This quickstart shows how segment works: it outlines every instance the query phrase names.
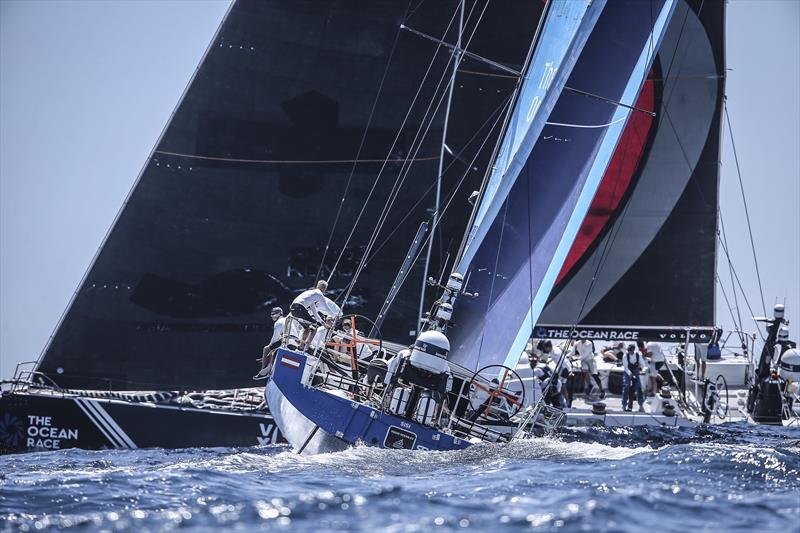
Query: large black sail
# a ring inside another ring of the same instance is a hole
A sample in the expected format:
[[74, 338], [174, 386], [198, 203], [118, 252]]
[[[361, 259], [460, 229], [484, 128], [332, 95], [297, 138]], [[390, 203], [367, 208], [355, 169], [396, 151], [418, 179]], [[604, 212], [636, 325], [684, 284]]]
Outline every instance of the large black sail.
[[721, 113], [723, 104], [725, 68], [724, 49], [724, 2], [720, 0], [680, 0], [653, 67], [651, 78], [643, 89], [637, 107], [655, 111], [655, 118], [645, 113], [635, 113], [626, 130], [561, 273], [534, 335], [544, 337], [564, 337], [571, 334], [603, 339], [617, 338], [667, 340], [683, 339], [688, 332], [693, 339], [704, 339], [714, 327], [716, 250]]
[[[272, 329], [266, 313], [275, 304], [286, 308], [298, 292], [327, 276], [341, 256], [331, 280], [333, 298], [348, 284], [405, 159], [414, 159], [377, 243], [390, 242], [368, 264], [353, 293], [348, 310], [375, 317], [421, 221], [430, 218], [435, 199], [432, 183], [437, 178], [444, 107], [435, 108], [450, 79], [452, 53], [434, 41], [456, 42], [459, 28], [459, 1], [425, 3], [398, 1], [237, 1], [232, 6], [42, 358], [37, 369], [63, 386], [90, 388], [226, 388], [250, 384], [255, 359]], [[440, 259], [461, 235], [469, 206], [464, 199], [478, 183], [493, 147], [491, 122], [500, 115], [517, 81], [482, 63], [465, 61], [456, 80], [447, 143], [459, 159], [448, 159], [442, 185], [443, 195], [458, 194], [436, 235], [431, 272], [438, 273]], [[519, 69], [543, 7], [537, 2], [498, 7], [483, 1], [465, 3], [463, 33], [473, 52]], [[384, 336], [404, 340], [416, 323], [422, 269], [416, 266], [381, 328]], [[457, 184], [473, 157], [475, 167], [457, 190]], [[364, 204], [366, 208], [347, 247], [343, 248]], [[402, 22], [435, 39], [400, 30]], [[428, 131], [422, 142], [413, 142], [420, 126]], [[336, 213], [344, 191], [348, 191], [336, 226]], [[368, 193], [385, 165], [370, 201]], [[320, 266], [329, 236], [331, 248]], [[406, 114], [419, 90], [416, 105]], [[493, 39], [502, 30], [503, 40]]]

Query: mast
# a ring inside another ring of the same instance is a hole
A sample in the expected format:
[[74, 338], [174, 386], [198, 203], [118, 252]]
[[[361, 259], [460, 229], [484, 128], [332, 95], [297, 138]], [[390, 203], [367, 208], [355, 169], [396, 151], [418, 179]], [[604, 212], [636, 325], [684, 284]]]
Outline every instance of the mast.
[[438, 175], [436, 183], [436, 196], [432, 224], [432, 232], [429, 239], [423, 273], [418, 314], [417, 331], [421, 329], [422, 323], [422, 319], [425, 303], [425, 295], [426, 291], [429, 266], [439, 214], [441, 191], [441, 184], [444, 165], [443, 165], [448, 124], [456, 76], [458, 68], [462, 55], [462, 49], [461, 49], [463, 29], [465, 4], [465, 0], [461, 0], [460, 5], [459, 23], [457, 40], [456, 45], [452, 52], [454, 55], [454, 63], [449, 88], [444, 120], [442, 137], [438, 167]]

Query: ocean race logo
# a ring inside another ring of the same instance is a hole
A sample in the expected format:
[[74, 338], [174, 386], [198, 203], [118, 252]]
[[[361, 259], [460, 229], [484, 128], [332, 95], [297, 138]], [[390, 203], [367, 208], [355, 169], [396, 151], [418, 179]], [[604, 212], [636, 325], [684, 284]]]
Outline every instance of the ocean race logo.
[[597, 327], [593, 328], [579, 327], [569, 328], [554, 326], [537, 326], [534, 331], [534, 337], [540, 339], [577, 339], [623, 341], [654, 340], [666, 342], [681, 342], [687, 340], [687, 333], [690, 342], [707, 342], [710, 338], [713, 331], [709, 329], [684, 330], [678, 329], [622, 329]]
[[0, 419], [0, 442], [14, 448], [20, 447], [25, 437], [25, 431], [23, 422], [20, 419], [13, 415], [6, 413]]
[[25, 433], [27, 434], [26, 443], [27, 448], [57, 449], [61, 449], [62, 440], [77, 440], [79, 433], [78, 429], [73, 429], [61, 428], [53, 425], [52, 417], [48, 416], [27, 415], [29, 426]]

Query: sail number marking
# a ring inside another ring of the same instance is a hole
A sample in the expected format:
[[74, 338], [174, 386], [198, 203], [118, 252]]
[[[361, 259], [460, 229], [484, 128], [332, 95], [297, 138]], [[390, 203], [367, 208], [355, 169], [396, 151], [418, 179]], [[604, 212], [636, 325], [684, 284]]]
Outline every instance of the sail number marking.
[[[543, 69], [538, 88], [545, 92], [549, 89], [553, 81], [558, 68], [553, 66], [553, 62], [546, 62]], [[538, 94], [532, 100], [526, 119], [529, 123], [534, 117], [538, 111], [541, 105], [541, 100]]]

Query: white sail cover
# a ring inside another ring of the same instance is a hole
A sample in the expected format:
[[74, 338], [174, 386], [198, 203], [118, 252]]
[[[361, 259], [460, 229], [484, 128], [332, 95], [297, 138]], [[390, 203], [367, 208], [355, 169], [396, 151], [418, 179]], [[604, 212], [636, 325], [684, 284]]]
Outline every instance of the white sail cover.
[[[497, 205], [480, 208], [484, 214], [457, 269], [466, 279], [466, 290], [480, 294], [475, 298], [461, 298], [456, 305], [453, 322], [448, 332], [452, 342], [451, 359], [468, 368], [477, 369], [490, 364], [510, 364], [518, 359], [545, 304], [556, 278], [603, 175], [649, 70], [666, 26], [674, 9], [674, 0], [643, 2], [636, 0], [619, 0], [605, 4], [566, 81], [567, 90], [561, 91], [540, 133], [521, 143], [494, 193], [482, 200]], [[513, 143], [507, 137], [516, 131], [510, 129], [503, 142]], [[507, 191], [501, 198], [496, 191]]]

